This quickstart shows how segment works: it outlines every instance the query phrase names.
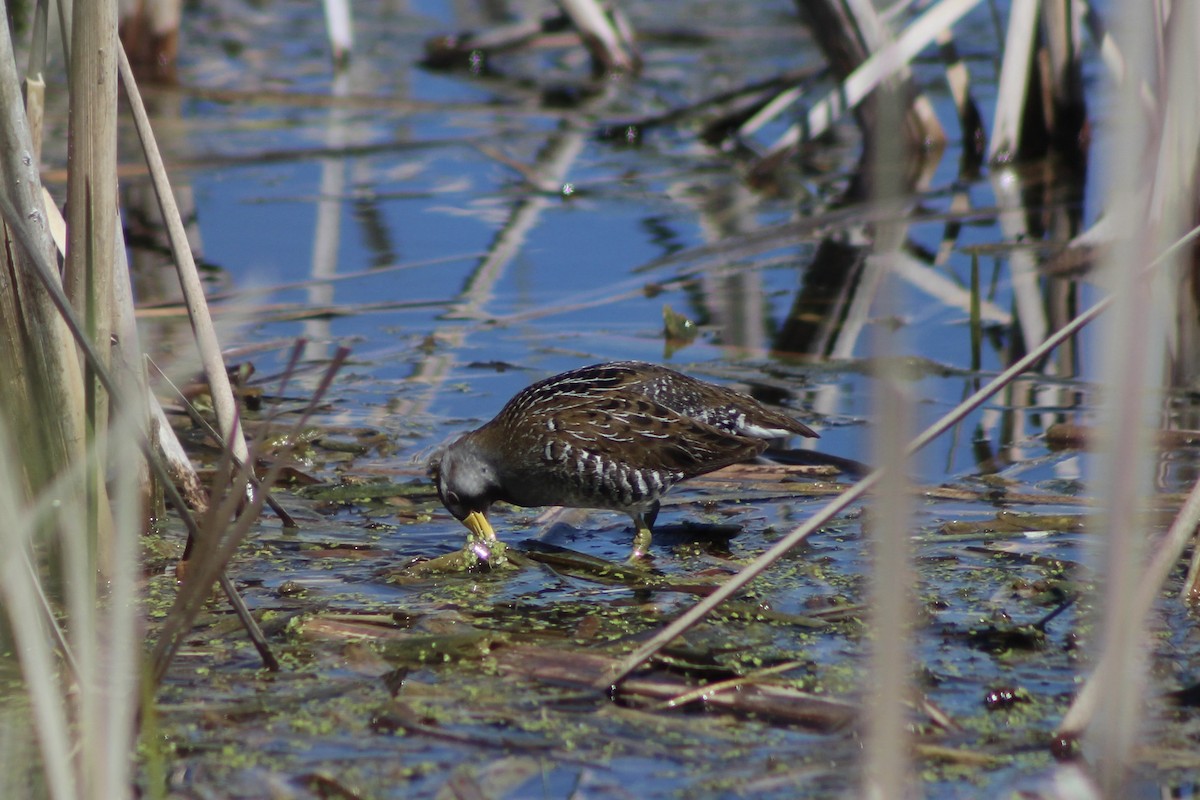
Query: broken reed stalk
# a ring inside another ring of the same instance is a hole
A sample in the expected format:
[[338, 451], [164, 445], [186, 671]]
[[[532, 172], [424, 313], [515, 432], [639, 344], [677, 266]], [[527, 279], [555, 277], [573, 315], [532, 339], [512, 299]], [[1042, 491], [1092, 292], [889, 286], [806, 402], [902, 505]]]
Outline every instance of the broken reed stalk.
[[[220, 435], [192, 403], [185, 394], [158, 365], [151, 361], [150, 365], [158, 375], [160, 380], [175, 393], [183, 409], [194, 425], [203, 432], [213, 446], [220, 451], [222, 456], [231, 456], [234, 460], [234, 465], [240, 469], [243, 462], [236, 458]], [[159, 407], [154, 421], [168, 435], [174, 444], [163, 448], [165, 457], [170, 454], [167, 464], [177, 476], [177, 483], [183, 484], [185, 491], [200, 482], [198, 476], [162, 411]], [[265, 492], [265, 502], [280, 519], [285, 527], [297, 527], [291, 516], [278, 502], [265, 484], [251, 471], [248, 476], [251, 490]], [[193, 505], [203, 514], [207, 512], [209, 497], [196, 497], [202, 506]], [[284, 375], [291, 375], [295, 367], [295, 352], [292, 361]], [[190, 495], [187, 499], [192, 502]]]
[[[821, 136], [849, 109], [857, 110], [864, 133], [878, 128], [871, 120], [877, 112], [862, 103], [888, 78], [907, 82], [910, 76], [907, 64], [982, 0], [944, 0], [928, 10], [891, 41], [883, 41], [880, 22], [872, 8], [855, 0], [822, 0], [818, 2], [797, 2], [798, 11], [807, 18], [838, 81], [837, 87], [810, 107], [802, 124], [793, 124], [772, 144], [763, 156], [763, 162], [772, 162], [802, 142]], [[928, 101], [918, 96], [912, 103], [905, 117], [905, 134], [914, 151], [929, 146], [941, 147], [947, 138]], [[765, 112], [747, 122], [746, 133], [763, 124]]]
[[631, 34], [625, 26], [615, 24], [612, 16], [605, 11], [596, 0], [562, 0], [561, 5], [575, 27], [593, 59], [593, 72], [598, 75], [613, 72], [622, 73], [639, 71], [641, 61], [633, 43]]
[[[248, 483], [252, 471], [248, 466], [253, 460], [242, 462], [239, 467], [235, 458], [227, 448], [217, 471], [228, 476], [229, 480], [220, 484], [230, 487], [219, 503], [213, 503], [204, 527], [213, 535], [203, 534], [195, 538], [197, 545], [190, 567], [173, 605], [160, 630], [159, 638], [150, 657], [150, 675], [154, 685], [160, 683], [184, 638], [193, 623], [214, 580], [223, 573], [225, 566], [247, 534], [250, 526], [258, 516], [268, 493], [264, 491], [252, 492], [250, 501], [239, 515], [238, 510], [244, 503], [245, 494], [242, 490]], [[349, 353], [348, 349], [340, 347], [331, 359], [323, 377], [306, 407], [297, 417], [290, 429], [291, 438], [295, 439], [321, 401]], [[262, 480], [263, 485], [270, 488], [284, 466], [283, 459], [278, 459]], [[295, 347], [291, 364], [284, 374], [285, 386], [280, 389], [281, 395], [304, 345], [301, 341]], [[268, 425], [263, 425], [261, 438], [255, 444], [255, 450], [266, 438]]]
[[988, 162], [993, 163], [1012, 160], [1020, 146], [1021, 125], [1030, 87], [1037, 28], [1037, 9], [1039, 0], [1013, 0], [1010, 7], [998, 87], [993, 127], [988, 153]]
[[988, 161], [1006, 163], [1023, 156], [1040, 155], [1056, 147], [1068, 153], [1079, 148], [1086, 129], [1086, 108], [1083, 91], [1082, 63], [1074, 16], [1077, 5], [1070, 0], [1013, 0], [1010, 9], [999, 84], [992, 137], [988, 153]]

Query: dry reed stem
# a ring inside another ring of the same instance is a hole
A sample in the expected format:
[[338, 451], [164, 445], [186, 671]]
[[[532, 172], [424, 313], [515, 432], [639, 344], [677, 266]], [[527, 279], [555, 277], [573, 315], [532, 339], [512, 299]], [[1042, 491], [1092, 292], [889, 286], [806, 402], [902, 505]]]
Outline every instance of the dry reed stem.
[[[907, 699], [911, 690], [913, 654], [910, 647], [915, 579], [910, 545], [914, 504], [909, 476], [911, 455], [905, 446], [914, 425], [916, 398], [902, 362], [905, 351], [903, 332], [877, 327], [871, 341], [874, 383], [872, 401], [875, 423], [871, 433], [873, 458], [883, 471], [876, 491], [870, 501], [871, 576], [869, 668], [865, 675], [865, 733], [861, 785], [864, 798], [904, 798], [910, 796], [913, 779]], [[875, 202], [883, 206], [904, 207], [908, 190], [894, 165], [904, 161], [903, 144], [897, 137], [882, 135], [870, 137], [874, 144], [868, 163]], [[877, 226], [865, 269], [880, 272], [883, 284], [900, 280], [895, 268], [906, 243], [908, 225], [899, 221]], [[881, 132], [899, 129], [904, 112], [901, 94], [894, 90], [879, 92], [876, 107]], [[873, 313], [886, 319], [900, 313], [897, 294], [880, 287]]]
[[[9, 243], [0, 283], [0, 320], [4, 341], [13, 345], [0, 348], [0, 361], [8, 378], [0, 384], [10, 419], [24, 421], [11, 433], [20, 440], [25, 457], [25, 478], [33, 488], [44, 486], [57, 472], [84, 453], [83, 384], [70, 334], [58, 314], [52, 291], [41, 284], [41, 265], [46, 265], [46, 274], [60, 290], [57, 268], [51, 269], [55, 247], [49, 231], [36, 158], [16, 72], [7, 18], [0, 23], [0, 171], [5, 183], [0, 189], [0, 212], [6, 225], [5, 238]], [[45, 408], [60, 409], [59, 415], [37, 417], [38, 425], [31, 422]]]
[[[110, 365], [113, 328], [113, 294], [116, 248], [124, 244], [116, 235], [118, 228], [116, 160], [116, 0], [97, 0], [72, 7], [71, 56], [69, 63], [69, 93], [68, 150], [70, 164], [67, 187], [67, 246], [63, 271], [64, 290], [105, 368]], [[93, 475], [88, 489], [91, 499], [87, 523], [90, 532], [85, 550], [93, 550], [102, 576], [112, 571], [112, 513], [107, 500], [104, 469]], [[88, 364], [84, 369], [85, 410], [92, 447], [99, 447], [103, 464], [110, 401]], [[85, 606], [75, 610], [77, 614], [91, 613]], [[77, 554], [70, 547], [66, 554], [69, 560]]]
[[210, 385], [214, 407], [222, 433], [235, 455], [244, 463], [248, 457], [248, 449], [242, 431], [236, 402], [222, 356], [220, 346], [204, 294], [203, 288], [164, 165], [127, 57], [122, 48], [117, 52], [119, 71], [168, 233], [189, 315], [206, 375]]

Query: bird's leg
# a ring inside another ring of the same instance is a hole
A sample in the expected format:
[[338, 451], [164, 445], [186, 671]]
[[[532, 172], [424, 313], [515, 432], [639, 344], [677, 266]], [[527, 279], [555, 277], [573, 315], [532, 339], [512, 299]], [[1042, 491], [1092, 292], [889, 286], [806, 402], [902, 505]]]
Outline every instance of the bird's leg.
[[464, 552], [468, 559], [468, 567], [475, 563], [481, 563], [491, 566], [496, 566], [505, 563], [505, 544], [499, 540], [490, 524], [482, 512], [472, 510], [463, 521], [469, 532]]
[[660, 502], [656, 500], [643, 515], [646, 527], [652, 529], [656, 522], [661, 506]]
[[626, 563], [637, 564], [648, 557], [652, 536], [650, 524], [645, 520], [648, 515], [652, 520], [657, 509], [653, 509], [649, 514], [637, 513], [631, 514], [635, 528], [632, 549]]

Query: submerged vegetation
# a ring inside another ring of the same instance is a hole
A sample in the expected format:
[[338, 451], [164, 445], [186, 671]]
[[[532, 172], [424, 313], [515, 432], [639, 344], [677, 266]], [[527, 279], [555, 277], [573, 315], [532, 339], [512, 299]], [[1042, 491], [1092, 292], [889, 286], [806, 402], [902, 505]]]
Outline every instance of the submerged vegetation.
[[[1194, 612], [1200, 557], [1184, 563], [1200, 509], [1195, 483], [1195, 157], [1200, 138], [1192, 87], [1199, 8], [1126, 2], [1101, 13], [1082, 2], [945, 0], [878, 9], [858, 1], [597, 5], [578, 1], [512, 18], [489, 7], [436, 6], [441, 21], [394, 9], [279, 3], [199, 7], [118, 21], [115, 2], [78, 3], [65, 48], [48, 5], [9, 9], [0, 65], [5, 114], [1, 202], [7, 247], [0, 285], [0, 373], [0, 543], [0, 797], [932, 796], [1117, 797], [1187, 784], [1197, 768]], [[492, 416], [516, 389], [571, 366], [627, 358], [668, 361], [699, 378], [741, 386], [820, 431], [822, 459], [782, 442], [769, 459], [701, 476], [665, 498], [649, 565], [624, 564], [631, 533], [620, 514], [498, 508], [510, 559], [493, 569], [443, 569], [464, 535], [440, 504], [423, 466], [439, 442]]]

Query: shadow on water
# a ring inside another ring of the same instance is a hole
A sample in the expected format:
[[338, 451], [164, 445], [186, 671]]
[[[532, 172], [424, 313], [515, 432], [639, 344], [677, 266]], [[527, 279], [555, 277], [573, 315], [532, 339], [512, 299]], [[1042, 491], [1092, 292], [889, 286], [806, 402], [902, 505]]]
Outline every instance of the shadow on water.
[[[866, 533], [877, 510], [856, 509], [835, 521], [610, 697], [588, 688], [608, 665], [810, 515], [847, 478], [799, 467], [760, 464], [720, 472], [675, 490], [659, 517], [652, 574], [617, 569], [632, 535], [624, 515], [497, 508], [492, 521], [518, 554], [516, 566], [484, 573], [414, 576], [405, 565], [460, 548], [464, 537], [424, 478], [424, 459], [437, 444], [490, 418], [511, 395], [536, 379], [586, 363], [635, 357], [747, 389], [820, 430], [819, 450], [866, 461], [870, 339], [902, 332], [911, 386], [929, 423], [1096, 299], [1085, 269], [1054, 256], [1094, 213], [1089, 171], [1047, 159], [981, 173], [961, 170], [962, 142], [927, 160], [897, 213], [850, 199], [862, 145], [851, 120], [783, 166], [767, 186], [748, 182], [755, 142], [699, 143], [717, 130], [702, 101], [821, 61], [820, 52], [785, 3], [703, 3], [628, 9], [645, 38], [641, 76], [593, 81], [580, 51], [565, 40], [511, 52], [460, 71], [419, 68], [425, 41], [448, 30], [488, 28], [487, 6], [356, 7], [360, 50], [347, 73], [329, 77], [320, 18], [308, 3], [276, 3], [235, 28], [213, 6], [189, 8], [180, 86], [151, 91], [178, 190], [194, 211], [192, 233], [230, 327], [225, 339], [258, 368], [255, 382], [271, 405], [282, 354], [301, 336], [314, 363], [345, 343], [354, 351], [299, 468], [319, 482], [282, 493], [299, 529], [265, 524], [232, 568], [281, 655], [286, 670], [267, 676], [216, 603], [171, 671], [156, 716], [181, 788], [252, 798], [279, 781], [321, 797], [826, 796], [858, 787], [859, 700], [865, 667]], [[1081, 673], [1081, 646], [1092, 634], [1083, 592], [1090, 579], [1083, 440], [1093, 417], [1091, 334], [1082, 335], [970, 417], [918, 461], [916, 678], [911, 719], [927, 796], [965, 798], [1034, 784], [1056, 755], [1051, 737]], [[181, 315], [148, 226], [137, 277], [148, 350], [186, 374]], [[1184, 707], [1163, 712], [1146, 765], [1169, 777], [1195, 768], [1194, 716]], [[1174, 647], [1153, 665], [1167, 685], [1189, 686], [1197, 649], [1187, 614], [1163, 608], [1158, 633]], [[1160, 510], [1170, 509], [1196, 476], [1190, 441], [1162, 454]], [[986, 104], [994, 31], [981, 21], [975, 27], [977, 90]], [[1179, 428], [1196, 428], [1192, 376], [1181, 368], [1171, 402]], [[888, 273], [870, 256], [873, 231], [886, 224], [904, 241]], [[688, 321], [690, 339], [663, 338], [664, 307]], [[940, 113], [954, 117], [950, 95], [916, 67]], [[151, 596], [170, 596], [169, 578], [152, 578]], [[900, 316], [875, 315], [882, 292]], [[791, 76], [818, 87], [820, 74]]]

